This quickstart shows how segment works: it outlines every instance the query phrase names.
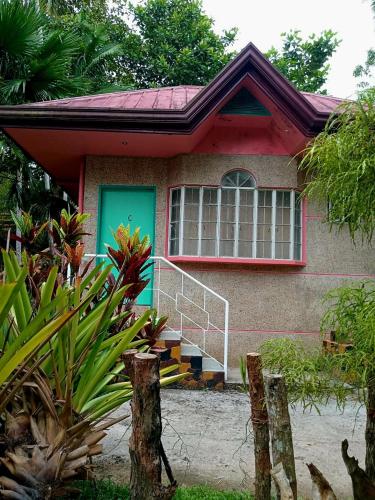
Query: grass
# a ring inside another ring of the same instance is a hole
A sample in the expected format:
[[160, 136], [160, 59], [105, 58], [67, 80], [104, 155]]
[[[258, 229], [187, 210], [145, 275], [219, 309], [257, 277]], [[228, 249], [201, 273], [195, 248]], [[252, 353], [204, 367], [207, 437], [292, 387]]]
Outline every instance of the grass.
[[[99, 481], [95, 484], [88, 481], [82, 481], [77, 485], [81, 490], [81, 494], [77, 498], [80, 500], [86, 500], [90, 499], [94, 500], [130, 500], [129, 489], [126, 485], [118, 485], [110, 481]], [[232, 491], [225, 491], [215, 490], [206, 486], [195, 486], [191, 487], [179, 487], [174, 497], [174, 500], [250, 500], [253, 498], [249, 493]]]

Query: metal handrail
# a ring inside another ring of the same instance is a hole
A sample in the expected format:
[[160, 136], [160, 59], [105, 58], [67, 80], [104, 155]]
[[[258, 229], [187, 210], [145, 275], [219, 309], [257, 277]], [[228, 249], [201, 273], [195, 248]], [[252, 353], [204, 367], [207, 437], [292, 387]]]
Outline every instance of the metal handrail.
[[[222, 302], [224, 306], [224, 331], [212, 324], [216, 328], [218, 332], [222, 333], [224, 337], [224, 346], [223, 365], [225, 380], [227, 380], [228, 368], [228, 341], [229, 319], [229, 303], [226, 299], [210, 288], [174, 264], [164, 257], [158, 256], [150, 256], [151, 260], [159, 262], [159, 287], [158, 291], [164, 293], [160, 288], [160, 270], [161, 272], [160, 264], [161, 262], [192, 282]], [[108, 258], [108, 255], [104, 254], [90, 254], [86, 253], [84, 257], [95, 258]], [[200, 349], [210, 357], [215, 359], [204, 350]], [[158, 310], [159, 308], [159, 301], [160, 299], [158, 294]], [[199, 308], [201, 307], [193, 302]], [[193, 321], [189, 317], [188, 320]], [[181, 329], [181, 337], [182, 335], [182, 327]], [[203, 332], [204, 328], [201, 327]], [[184, 316], [184, 314], [180, 312]], [[205, 301], [205, 294], [204, 299]]]

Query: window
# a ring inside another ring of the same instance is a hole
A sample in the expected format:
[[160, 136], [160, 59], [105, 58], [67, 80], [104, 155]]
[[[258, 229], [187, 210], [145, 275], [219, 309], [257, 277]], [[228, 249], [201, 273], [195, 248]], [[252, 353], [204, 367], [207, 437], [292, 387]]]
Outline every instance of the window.
[[255, 180], [251, 174], [245, 171], [237, 170], [225, 174], [219, 187], [202, 187], [183, 186], [171, 189], [170, 198], [169, 255], [174, 256], [187, 256], [250, 259], [296, 260], [301, 260], [302, 214], [299, 194], [292, 190], [283, 190], [257, 189]]

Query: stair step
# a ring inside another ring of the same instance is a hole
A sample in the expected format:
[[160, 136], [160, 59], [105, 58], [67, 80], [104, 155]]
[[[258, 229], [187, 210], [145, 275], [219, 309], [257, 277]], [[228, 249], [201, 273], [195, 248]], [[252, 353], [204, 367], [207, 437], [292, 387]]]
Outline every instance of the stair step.
[[203, 358], [202, 363], [202, 371], [205, 372], [224, 372], [224, 370], [222, 366], [219, 362], [214, 359], [210, 358]]
[[162, 340], [173, 340], [180, 341], [181, 339], [181, 333], [178, 331], [167, 330], [162, 332], [161, 333], [159, 339]]
[[200, 349], [197, 346], [189, 344], [181, 344], [181, 356], [187, 356], [202, 357], [202, 353]]

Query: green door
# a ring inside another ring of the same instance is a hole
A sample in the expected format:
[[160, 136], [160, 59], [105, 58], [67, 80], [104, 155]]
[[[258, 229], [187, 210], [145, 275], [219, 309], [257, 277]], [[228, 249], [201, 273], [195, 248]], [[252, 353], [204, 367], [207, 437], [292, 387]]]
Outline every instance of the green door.
[[[154, 247], [155, 217], [155, 188], [151, 187], [115, 186], [101, 186], [99, 193], [99, 213], [98, 234], [97, 253], [101, 254], [106, 253], [105, 243], [110, 245], [116, 247], [112, 232], [115, 231], [120, 224], [129, 225], [132, 232], [139, 226], [141, 238], [146, 235], [150, 238], [150, 242]], [[140, 305], [152, 305], [152, 297], [153, 275], [151, 267], [146, 273], [151, 280], [147, 287], [139, 296], [137, 302]]]

